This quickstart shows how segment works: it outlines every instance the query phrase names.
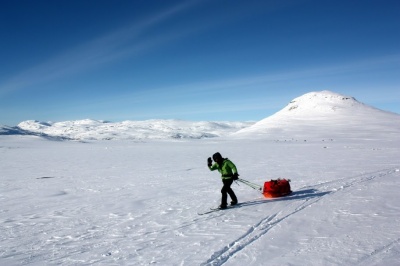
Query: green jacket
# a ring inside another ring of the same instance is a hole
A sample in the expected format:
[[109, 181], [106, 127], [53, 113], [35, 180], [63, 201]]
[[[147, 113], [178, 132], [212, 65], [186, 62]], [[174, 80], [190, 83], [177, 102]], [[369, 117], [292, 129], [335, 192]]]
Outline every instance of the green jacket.
[[216, 163], [211, 166], [209, 166], [209, 168], [211, 171], [218, 170], [221, 174], [221, 178], [223, 179], [227, 179], [231, 178], [234, 173], [237, 173], [237, 169], [235, 165], [229, 160], [228, 159], [224, 159], [221, 165], [221, 166], [217, 163]]

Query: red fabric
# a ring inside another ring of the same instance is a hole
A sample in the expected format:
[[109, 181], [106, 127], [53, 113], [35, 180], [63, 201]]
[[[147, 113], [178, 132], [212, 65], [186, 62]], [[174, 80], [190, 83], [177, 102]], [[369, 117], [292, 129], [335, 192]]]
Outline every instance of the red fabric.
[[270, 198], [280, 197], [285, 196], [291, 193], [292, 192], [290, 186], [290, 180], [284, 179], [280, 179], [276, 180], [273, 180], [265, 182], [264, 185], [263, 193], [265, 197]]

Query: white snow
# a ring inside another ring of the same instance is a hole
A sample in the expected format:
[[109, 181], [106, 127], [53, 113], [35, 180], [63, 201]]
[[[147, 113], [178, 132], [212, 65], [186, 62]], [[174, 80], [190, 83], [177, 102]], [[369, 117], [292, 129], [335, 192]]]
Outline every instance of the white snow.
[[[123, 137], [119, 138], [117, 129], [112, 131], [118, 136], [112, 141], [54, 141], [36, 136], [12, 134], [0, 135], [0, 265], [246, 265], [400, 265], [400, 133], [400, 115], [384, 112], [362, 104], [352, 98], [325, 91], [305, 95], [294, 100], [285, 108], [276, 114], [230, 136], [199, 139], [179, 139], [127, 138], [127, 131], [121, 130]], [[258, 192], [242, 184], [232, 185], [242, 205], [235, 208], [203, 215], [197, 214], [219, 204], [221, 183], [219, 173], [208, 171], [205, 159], [218, 151], [235, 163], [242, 178], [261, 185], [267, 180], [279, 178], [290, 178], [293, 194], [285, 198], [266, 199]], [[107, 122], [87, 121], [63, 123], [66, 128], [98, 127]], [[58, 123], [35, 123], [38, 132]], [[84, 139], [97, 135], [88, 129]], [[78, 135], [60, 133], [64, 138]]]
[[126, 139], [130, 140], [137, 139], [179, 139], [183, 138], [196, 139], [216, 137], [231, 133], [255, 123], [253, 122], [209, 122], [203, 121], [197, 122], [178, 120], [153, 120], [139, 121], [109, 122], [86, 119], [84, 120], [70, 121], [51, 123], [53, 122], [43, 122], [32, 120], [21, 122], [17, 127], [38, 134], [43, 134], [53, 137], [60, 137], [78, 140], [105, 140]]
[[249, 136], [254, 137], [258, 135], [264, 138], [266, 136], [271, 137], [275, 135], [280, 138], [287, 137], [296, 136], [297, 138], [310, 136], [323, 138], [338, 137], [342, 136], [348, 138], [354, 135], [354, 138], [364, 137], [381, 138], [392, 136], [396, 138], [400, 128], [400, 123], [399, 114], [391, 113], [376, 109], [359, 102], [352, 97], [342, 95], [328, 91], [308, 93], [291, 101], [287, 106], [277, 113], [235, 133], [238, 136]]

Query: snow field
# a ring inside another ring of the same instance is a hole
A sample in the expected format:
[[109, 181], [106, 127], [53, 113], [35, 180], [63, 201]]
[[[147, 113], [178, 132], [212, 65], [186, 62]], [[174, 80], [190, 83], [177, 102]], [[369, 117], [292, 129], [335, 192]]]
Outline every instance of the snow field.
[[[306, 141], [266, 139], [223, 139], [167, 141], [100, 141], [87, 143], [50, 141], [28, 136], [1, 136], [0, 152], [2, 159], [0, 163], [2, 171], [0, 191], [1, 208], [0, 213], [0, 265], [85, 265], [89, 264], [126, 265], [263, 265], [267, 262], [271, 265], [395, 265], [400, 262], [399, 197], [399, 148], [391, 140], [311, 139]], [[256, 191], [242, 184], [233, 186], [242, 206], [201, 216], [197, 212], [219, 205], [221, 182], [218, 173], [208, 171], [205, 160], [217, 150], [237, 164], [240, 177], [258, 184], [273, 178], [290, 178], [294, 193], [289, 197], [271, 200], [265, 199]]]

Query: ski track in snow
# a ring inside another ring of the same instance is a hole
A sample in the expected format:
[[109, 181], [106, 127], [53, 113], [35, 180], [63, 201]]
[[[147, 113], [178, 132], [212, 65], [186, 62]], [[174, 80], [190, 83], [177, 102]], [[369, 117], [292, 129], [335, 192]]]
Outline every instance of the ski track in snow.
[[[371, 181], [377, 178], [381, 178], [397, 171], [398, 167], [395, 168], [385, 169], [378, 171], [364, 174], [349, 178], [345, 178], [337, 180], [325, 182], [314, 186], [308, 186], [303, 188], [287, 197], [279, 198], [273, 201], [288, 201], [289, 203], [281, 210], [262, 219], [254, 225], [244, 234], [221, 249], [214, 252], [210, 259], [200, 265], [209, 266], [207, 265], [219, 266], [224, 264], [238, 253], [268, 233], [273, 228], [281, 222], [289, 218], [308, 207], [309, 207], [318, 202], [335, 193], [345, 192], [349, 188], [361, 183]], [[360, 265], [374, 256], [388, 249], [399, 242], [400, 237], [384, 246], [378, 248], [368, 256], [364, 257], [359, 261]], [[297, 200], [292, 203], [292, 198], [304, 198], [303, 201]], [[315, 191], [314, 195], [306, 193], [308, 191]], [[322, 189], [326, 192], [321, 192], [317, 189]]]
[[[358, 261], [358, 265], [370, 265], [369, 262], [373, 263], [372, 261], [374, 258], [375, 257], [384, 252], [386, 252], [396, 245], [400, 244], [400, 238], [395, 239], [397, 240], [392, 241], [385, 245], [377, 248], [372, 252], [364, 257]], [[370, 264], [373, 265], [375, 264]]]
[[[397, 164], [381, 164], [376, 168], [359, 168], [326, 173], [331, 169], [321, 171], [321, 178], [316, 177], [312, 186], [299, 185], [290, 196], [271, 200], [261, 199], [252, 200], [247, 197], [237, 209], [216, 212], [199, 217], [193, 210], [199, 207], [206, 207], [212, 199], [192, 201], [194, 197], [201, 197], [209, 190], [214, 191], [220, 188], [210, 188], [209, 181], [199, 182], [202, 190], [176, 195], [175, 187], [182, 188], [192, 184], [187, 177], [187, 172], [198, 180], [203, 180], [205, 169], [194, 164], [186, 166], [182, 169], [171, 168], [156, 179], [152, 178], [163, 169], [163, 165], [145, 165], [149, 160], [140, 161], [146, 169], [146, 178], [137, 177], [141, 182], [133, 183], [122, 178], [133, 173], [124, 165], [136, 157], [132, 157], [142, 145], [135, 145], [135, 151], [121, 153], [118, 147], [104, 149], [103, 143], [98, 147], [94, 145], [84, 146], [68, 142], [68, 148], [78, 149], [77, 153], [89, 152], [82, 157], [70, 158], [69, 153], [62, 150], [58, 153], [68, 155], [69, 161], [60, 165], [63, 169], [78, 164], [68, 171], [39, 171], [31, 165], [38, 162], [31, 162], [33, 153], [26, 153], [27, 167], [35, 169], [35, 182], [28, 183], [31, 187], [24, 188], [25, 180], [18, 178], [2, 187], [4, 207], [0, 230], [2, 236], [0, 240], [8, 244], [0, 247], [0, 259], [5, 260], [4, 265], [40, 265], [41, 261], [50, 264], [75, 265], [100, 264], [126, 264], [145, 265], [156, 263], [168, 265], [239, 265], [234, 260], [241, 256], [249, 256], [258, 244], [268, 240], [266, 236], [270, 236], [286, 226], [287, 222], [296, 220], [297, 214], [305, 214], [307, 207], [313, 207], [314, 213], [318, 212], [322, 200], [333, 201], [332, 195], [341, 193], [345, 196], [357, 189], [357, 185], [397, 172], [400, 167], [392, 168]], [[351, 263], [377, 261], [385, 257], [385, 252], [398, 247], [398, 236], [374, 242], [357, 258], [351, 260]], [[95, 157], [97, 165], [101, 166], [112, 157], [112, 163], [94, 171], [89, 167], [91, 171], [77, 163], [97, 154], [101, 151], [106, 151], [104, 159], [99, 161], [102, 157]], [[139, 187], [147, 187], [150, 191], [149, 195], [140, 193]], [[243, 219], [242, 215], [250, 215], [254, 209], [257, 213], [249, 219]], [[11, 167], [25, 161], [9, 160]], [[53, 144], [39, 153], [51, 152], [53, 148]], [[305, 250], [300, 244], [294, 252], [300, 253]], [[361, 173], [346, 177], [346, 173], [351, 170], [355, 173]], [[119, 164], [120, 156], [129, 158]], [[57, 165], [58, 160], [65, 161], [61, 155], [53, 164]], [[165, 186], [163, 180], [169, 180], [173, 183]], [[40, 187], [44, 184], [49, 187], [41, 192]], [[180, 159], [169, 161], [174, 166]], [[160, 200], [152, 198], [156, 191]], [[14, 194], [21, 198], [12, 200]], [[304, 175], [311, 174], [314, 170], [310, 172], [304, 171]], [[45, 194], [34, 196], [38, 191]], [[158, 143], [157, 150], [164, 147]], [[171, 150], [169, 142], [165, 149]], [[145, 171], [138, 167], [139, 174]], [[78, 172], [75, 178], [69, 176]], [[83, 168], [87, 172], [76, 171]], [[190, 157], [197, 161], [196, 156]], [[19, 156], [24, 153], [14, 153]], [[334, 180], [324, 182], [319, 180]], [[154, 153], [150, 152], [152, 159]], [[139, 193], [137, 197], [133, 192]]]

